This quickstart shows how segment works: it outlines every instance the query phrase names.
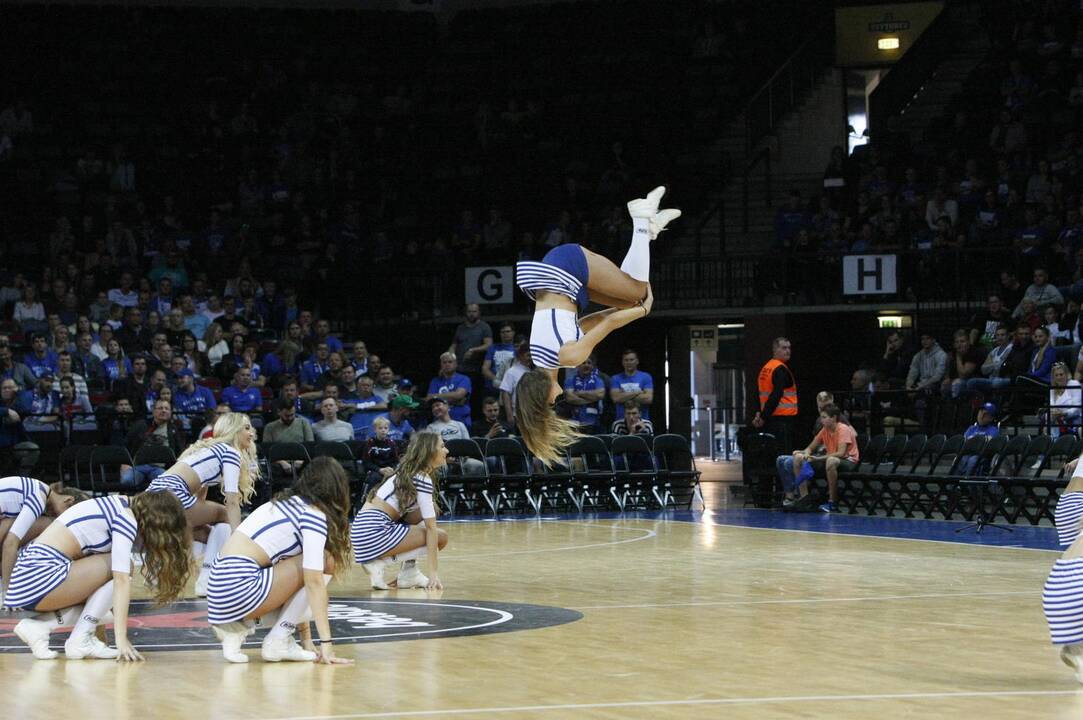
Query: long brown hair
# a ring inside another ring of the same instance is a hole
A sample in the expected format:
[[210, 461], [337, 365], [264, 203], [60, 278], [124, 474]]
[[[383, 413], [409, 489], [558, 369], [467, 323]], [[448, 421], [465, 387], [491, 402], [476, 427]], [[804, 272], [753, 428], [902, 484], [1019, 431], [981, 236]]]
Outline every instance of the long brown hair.
[[[426, 476], [433, 484], [433, 502], [436, 507], [438, 493], [437, 478], [433, 472], [432, 461], [442, 442], [441, 436], [435, 432], [423, 431], [413, 434], [409, 444], [392, 477], [396, 499], [401, 512], [413, 505], [417, 498], [417, 490], [413, 479], [418, 475]], [[371, 500], [379, 489], [378, 485], [370, 491], [367, 499]]]
[[279, 502], [292, 497], [297, 497], [322, 511], [326, 517], [328, 529], [326, 549], [333, 559], [335, 576], [348, 569], [352, 559], [350, 537], [349, 514], [351, 504], [348, 476], [337, 460], [327, 457], [319, 457], [312, 460], [293, 485], [275, 496], [273, 502]]
[[570, 421], [558, 417], [549, 403], [549, 395], [552, 384], [551, 378], [545, 370], [535, 369], [524, 374], [515, 388], [515, 418], [517, 427], [529, 451], [548, 468], [564, 459], [563, 450], [582, 435], [576, 431], [576, 425]]
[[161, 492], [143, 493], [132, 498], [129, 505], [136, 520], [139, 534], [142, 539], [144, 560], [142, 572], [147, 585], [154, 588], [154, 599], [158, 605], [164, 605], [177, 599], [184, 592], [190, 572], [191, 532], [183, 507], [177, 497], [171, 493]]

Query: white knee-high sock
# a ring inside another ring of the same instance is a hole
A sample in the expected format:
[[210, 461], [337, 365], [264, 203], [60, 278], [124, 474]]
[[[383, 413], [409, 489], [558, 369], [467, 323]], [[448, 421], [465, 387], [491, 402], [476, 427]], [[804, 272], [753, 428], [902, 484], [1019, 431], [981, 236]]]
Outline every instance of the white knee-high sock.
[[417, 560], [418, 558], [426, 556], [427, 552], [427, 548], [423, 546], [413, 550], [404, 552], [394, 556], [396, 561], [405, 562], [409, 562]]
[[298, 624], [302, 621], [309, 609], [309, 603], [306, 589], [302, 587], [282, 606], [277, 623], [269, 631], [267, 638], [282, 638], [292, 635]]
[[633, 218], [633, 234], [630, 247], [620, 267], [622, 271], [636, 280], [644, 282], [649, 282], [650, 264], [650, 233], [649, 220], [645, 218]]
[[232, 533], [232, 529], [228, 523], [218, 523], [211, 526], [205, 547], [203, 567], [209, 569], [214, 563], [223, 546], [225, 545]]
[[200, 574], [200, 578], [205, 579], [209, 573], [218, 555], [222, 548], [228, 540], [232, 531], [229, 523], [219, 523], [212, 525], [209, 533]]
[[206, 553], [206, 544], [202, 542], [198, 541], [193, 541], [192, 546], [192, 557], [198, 560], [204, 557]]
[[47, 623], [50, 627], [51, 631], [60, 628], [74, 625], [82, 614], [84, 605], [76, 605], [61, 609], [40, 613], [32, 619]]
[[71, 636], [89, 635], [93, 634], [101, 620], [111, 609], [113, 601], [114, 580], [110, 580], [96, 591], [88, 598]]

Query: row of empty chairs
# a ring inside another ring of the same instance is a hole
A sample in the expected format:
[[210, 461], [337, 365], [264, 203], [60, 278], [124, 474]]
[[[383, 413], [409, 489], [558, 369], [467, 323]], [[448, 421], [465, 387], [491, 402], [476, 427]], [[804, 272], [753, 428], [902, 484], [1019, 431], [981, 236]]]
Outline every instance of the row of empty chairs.
[[[986, 436], [936, 435], [915, 434], [890, 437], [878, 434], [864, 443], [860, 465], [852, 472], [839, 473], [840, 506], [851, 513], [857, 513], [950, 518], [959, 514], [969, 520], [980, 510], [988, 518], [1001, 517], [1011, 523], [1023, 519], [1037, 526], [1043, 519], [1052, 522], [1057, 498], [1069, 480], [1065, 471], [1067, 463], [1079, 457], [1083, 443], [1076, 435], [1062, 435], [1055, 439], [1047, 435]], [[980, 493], [968, 492], [977, 485], [985, 485]]]
[[451, 512], [540, 513], [546, 508], [556, 511], [586, 511], [691, 508], [694, 502], [703, 503], [697, 468], [687, 438], [673, 434], [663, 434], [651, 438], [643, 436], [585, 436], [566, 448], [562, 461], [548, 468], [533, 458], [517, 438], [499, 438], [486, 441], [482, 438], [448, 440], [449, 470], [441, 489], [444, 504]]

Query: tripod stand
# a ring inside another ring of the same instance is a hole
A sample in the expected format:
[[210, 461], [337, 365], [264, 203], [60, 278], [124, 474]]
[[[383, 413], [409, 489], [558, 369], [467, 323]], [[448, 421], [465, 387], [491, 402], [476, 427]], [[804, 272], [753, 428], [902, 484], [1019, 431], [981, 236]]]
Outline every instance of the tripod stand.
[[986, 527], [991, 527], [1010, 532], [1015, 531], [1011, 526], [991, 522], [991, 517], [995, 515], [995, 511], [986, 516], [985, 507], [986, 492], [991, 485], [998, 485], [997, 481], [989, 478], [967, 478], [959, 480], [959, 485], [967, 487], [975, 505], [974, 522], [968, 524], [955, 530], [956, 534], [972, 528], [980, 535]]

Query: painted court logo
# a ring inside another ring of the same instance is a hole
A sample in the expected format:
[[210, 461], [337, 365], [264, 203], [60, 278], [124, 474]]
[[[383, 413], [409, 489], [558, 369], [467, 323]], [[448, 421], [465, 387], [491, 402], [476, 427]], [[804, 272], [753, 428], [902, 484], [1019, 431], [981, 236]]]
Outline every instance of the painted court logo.
[[[335, 643], [384, 642], [511, 632], [559, 625], [579, 620], [583, 614], [568, 609], [538, 605], [469, 601], [349, 598], [331, 598], [329, 616]], [[138, 648], [144, 650], [217, 650], [220, 646], [207, 624], [205, 601], [187, 600], [159, 609], [145, 601], [133, 601], [129, 623], [129, 637]], [[19, 618], [0, 618], [0, 652], [30, 652], [12, 631]], [[61, 631], [53, 634], [51, 646], [61, 649], [67, 633]], [[259, 631], [246, 642], [246, 647], [259, 647], [264, 633]]]

